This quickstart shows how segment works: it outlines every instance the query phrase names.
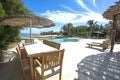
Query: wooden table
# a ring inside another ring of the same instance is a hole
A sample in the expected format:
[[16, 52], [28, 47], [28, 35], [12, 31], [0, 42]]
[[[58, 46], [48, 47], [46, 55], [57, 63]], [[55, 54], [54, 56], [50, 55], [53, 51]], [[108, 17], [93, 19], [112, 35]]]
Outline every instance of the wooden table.
[[51, 51], [57, 50], [57, 49], [44, 44], [41, 42], [34, 42], [36, 43], [24, 44], [24, 46], [25, 48], [29, 58], [30, 58], [30, 62], [31, 74], [32, 80], [34, 80], [34, 76], [33, 69], [34, 68], [33, 65], [33, 58], [36, 57], [38, 57], [36, 56], [41, 54], [42, 55], [44, 53]]

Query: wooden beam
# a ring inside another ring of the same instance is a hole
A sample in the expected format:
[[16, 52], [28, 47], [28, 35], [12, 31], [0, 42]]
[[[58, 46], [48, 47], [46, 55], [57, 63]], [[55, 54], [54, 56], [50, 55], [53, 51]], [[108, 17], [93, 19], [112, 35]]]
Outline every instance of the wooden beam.
[[115, 41], [116, 31], [117, 22], [116, 17], [118, 14], [117, 15], [113, 15], [113, 24], [112, 33], [111, 46], [110, 52], [113, 52], [114, 46]]

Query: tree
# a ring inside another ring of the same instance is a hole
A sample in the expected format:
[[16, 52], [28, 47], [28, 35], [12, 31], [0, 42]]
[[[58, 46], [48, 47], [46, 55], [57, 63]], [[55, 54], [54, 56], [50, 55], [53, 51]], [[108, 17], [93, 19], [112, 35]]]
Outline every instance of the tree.
[[[4, 17], [6, 15], [23, 14], [30, 14], [30, 11], [26, 8], [25, 7], [21, 1], [22, 0], [0, 0], [0, 17]], [[6, 47], [2, 45], [6, 45], [6, 43], [12, 42], [16, 40], [19, 40], [20, 38], [19, 34], [20, 36], [20, 28], [16, 28], [11, 26], [0, 26], [0, 49], [4, 48]]]
[[69, 23], [65, 25], [62, 27], [62, 29], [64, 33], [64, 35], [69, 36], [71, 36], [71, 31], [73, 27], [73, 24], [71, 23]]
[[89, 25], [90, 29], [90, 35], [91, 33], [90, 37], [92, 35], [93, 29], [95, 26], [97, 22], [98, 21], [94, 22], [94, 20], [88, 20], [87, 23]]
[[5, 10], [4, 12], [1, 2], [0, 5], [0, 17], [4, 17], [5, 15]]
[[[30, 13], [30, 11], [26, 8], [25, 7], [21, 1], [22, 0], [0, 0], [0, 18], [5, 16], [6, 15], [22, 14], [26, 14], [25, 15]], [[16, 40], [19, 40], [20, 39], [19, 34], [20, 36], [20, 29], [18, 28], [13, 27], [9, 26], [1, 26], [0, 24], [0, 61], [2, 58], [2, 51], [3, 49], [7, 49], [7, 43], [12, 42]]]
[[[1, 50], [3, 46], [2, 42], [3, 43], [2, 39], [3, 33], [2, 35], [3, 31], [3, 29], [0, 25], [0, 48]], [[5, 12], [0, 2], [0, 17], [4, 17], [5, 16]]]
[[21, 1], [22, 0], [0, 0], [1, 5], [2, 3], [3, 8], [5, 11], [6, 15], [20, 14], [29, 14], [30, 12], [23, 4]]
[[[21, 14], [23, 15], [30, 14], [30, 12], [23, 4], [21, 0], [0, 0], [0, 5], [1, 3], [0, 9], [2, 5], [3, 10], [1, 11], [3, 12], [7, 15]], [[8, 30], [7, 28], [9, 27], [5, 28], [3, 27], [1, 27], [5, 29], [3, 29], [6, 34], [7, 34], [6, 37], [8, 40], [5, 41], [10, 41], [11, 42], [16, 41], [13, 39], [18, 39], [18, 37], [20, 34], [20, 28], [14, 28], [11, 26], [10, 25]], [[1, 16], [2, 16], [1, 12], [0, 15]], [[12, 39], [9, 38], [12, 37]], [[4, 33], [0, 33], [3, 34], [4, 34]], [[9, 32], [11, 33], [8, 33]], [[15, 35], [16, 34], [18, 35]]]
[[[3, 37], [2, 31], [3, 33], [3, 29], [0, 25], [0, 61], [2, 58], [2, 49], [4, 49], [4, 42], [3, 41], [5, 40], [2, 40], [2, 35]], [[5, 16], [5, 12], [3, 8], [1, 2], [0, 4], [0, 18]]]

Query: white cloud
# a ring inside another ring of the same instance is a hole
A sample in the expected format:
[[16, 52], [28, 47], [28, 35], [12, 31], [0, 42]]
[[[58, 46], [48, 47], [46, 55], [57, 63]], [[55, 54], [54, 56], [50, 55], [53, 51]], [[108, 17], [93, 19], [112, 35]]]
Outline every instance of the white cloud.
[[95, 8], [96, 6], [96, 0], [93, 0], [93, 4]]
[[87, 22], [89, 20], [93, 20], [99, 22], [107, 22], [107, 20], [105, 19], [103, 19], [102, 15], [98, 13], [92, 12], [87, 12], [89, 13], [85, 13], [85, 15], [80, 18], [80, 21], [85, 22]]
[[68, 12], [60, 11], [47, 11], [46, 13], [40, 14], [47, 17], [48, 17], [48, 18], [53, 20], [54, 22], [61, 23], [65, 23], [72, 22], [72, 20], [77, 18], [78, 15], [81, 16], [83, 16], [81, 14], [76, 14]]
[[[41, 14], [41, 15], [46, 17], [52, 20], [56, 23], [66, 24], [67, 23], [74, 23], [72, 24], [81, 23], [87, 23], [88, 20], [92, 20], [96, 21], [100, 23], [103, 22], [103, 23], [108, 21], [105, 19], [103, 19], [102, 15], [93, 11], [87, 7], [88, 6], [81, 1], [83, 0], [76, 0], [79, 5], [84, 9], [87, 11], [85, 12], [80, 12], [76, 11], [69, 7], [61, 4], [61, 6], [71, 12], [62, 11], [56, 10], [58, 11], [49, 11], [49, 10], [44, 13]], [[94, 5], [97, 5], [95, 4], [96, 0], [93, 0]]]
[[82, 2], [82, 0], [76, 0], [79, 5], [84, 9], [90, 12], [94, 12], [88, 8], [87, 5]]
[[69, 7], [62, 4], [61, 3], [61, 7], [62, 7], [72, 12], [77, 13], [78, 13], [78, 12]]
[[42, 13], [41, 15], [45, 16], [50, 19], [54, 21], [56, 23], [60, 23], [65, 24], [70, 22], [75, 24], [76, 23], [85, 23], [89, 20], [92, 20], [100, 22], [107, 22], [107, 20], [103, 19], [102, 15], [98, 13], [92, 12], [88, 12], [80, 14], [81, 13], [76, 13], [61, 11], [46, 11], [46, 13]]

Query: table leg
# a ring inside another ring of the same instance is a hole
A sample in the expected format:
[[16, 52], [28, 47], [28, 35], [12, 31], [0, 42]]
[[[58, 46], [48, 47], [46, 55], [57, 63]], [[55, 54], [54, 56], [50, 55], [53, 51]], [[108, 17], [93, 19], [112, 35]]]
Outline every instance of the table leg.
[[33, 64], [33, 57], [30, 57], [30, 63], [31, 75], [32, 80], [34, 80], [34, 76], [33, 67], [34, 69]]

